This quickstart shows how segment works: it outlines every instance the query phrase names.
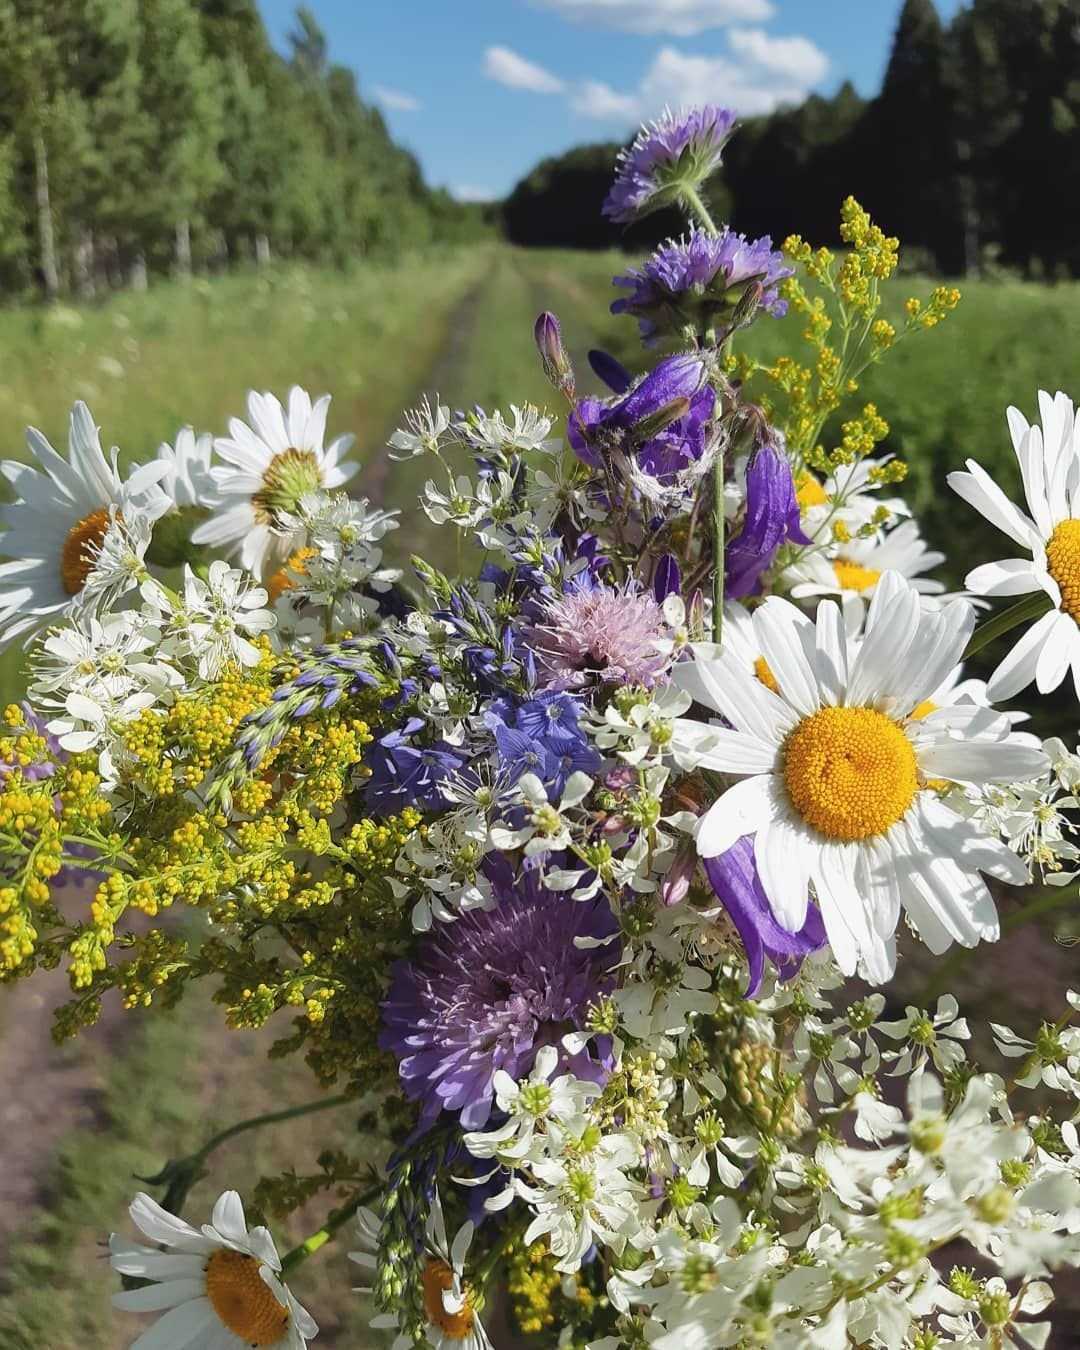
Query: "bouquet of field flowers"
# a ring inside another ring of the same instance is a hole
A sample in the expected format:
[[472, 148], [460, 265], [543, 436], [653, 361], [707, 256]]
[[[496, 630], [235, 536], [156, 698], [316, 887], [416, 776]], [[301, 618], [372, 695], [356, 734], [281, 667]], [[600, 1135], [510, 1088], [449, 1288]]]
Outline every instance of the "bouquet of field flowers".
[[[849, 198], [838, 256], [793, 237], [781, 249], [713, 225], [702, 195], [736, 121], [709, 106], [647, 126], [621, 158], [605, 212], [619, 222], [674, 203], [688, 214], [688, 232], [615, 280], [653, 358], [642, 375], [597, 351], [588, 360], [607, 393], [581, 395], [556, 317], [542, 313], [534, 337], [563, 420], [531, 406], [457, 412], [434, 397], [407, 415], [389, 450], [431, 465], [420, 507], [459, 541], [460, 575], [415, 557], [408, 573], [384, 565], [382, 542], [399, 515], [347, 494], [349, 437], [326, 442], [328, 399], [253, 393], [223, 438], [183, 431], [149, 463], [122, 473], [84, 404], [74, 407], [67, 458], [31, 430], [31, 462], [2, 465], [17, 500], [3, 508], [0, 637], [29, 645], [29, 701], [8, 708], [0, 750], [0, 956], [10, 979], [67, 962], [74, 996], [58, 1015], [61, 1037], [93, 1021], [110, 989], [129, 1007], [173, 1007], [195, 980], [209, 979], [230, 1028], [259, 1027], [290, 1009], [274, 1054], [302, 1054], [317, 1082], [271, 1120], [377, 1099], [385, 1149], [367, 1139], [253, 1187], [260, 1218], [324, 1200], [326, 1224], [284, 1257], [229, 1190], [201, 1228], [180, 1215], [215, 1143], [169, 1163], [130, 1207], [139, 1239], [110, 1238], [118, 1307], [160, 1316], [133, 1344], [145, 1350], [303, 1347], [318, 1329], [285, 1282], [331, 1237], [348, 1233], [380, 1326], [402, 1347], [791, 1347], [1044, 1346], [1052, 1271], [1080, 1263], [1080, 994], [1032, 1042], [995, 1023], [998, 1066], [976, 1065], [955, 998], [887, 1018], [884, 995], [845, 982], [887, 983], [905, 941], [939, 954], [1000, 937], [988, 876], [1012, 884], [1070, 882], [1080, 756], [1025, 732], [997, 700], [1080, 677], [1080, 434], [1071, 401], [1039, 394], [1040, 423], [1008, 410], [1027, 513], [973, 460], [949, 482], [1024, 555], [975, 566], [961, 595], [924, 575], [938, 563], [896, 490], [905, 466], [875, 452], [889, 430], [876, 406], [851, 404], [863, 370], [946, 318], [959, 296], [944, 286], [886, 318], [882, 285], [897, 268], [897, 245]], [[810, 356], [756, 360], [747, 330], [794, 309]], [[963, 674], [964, 657], [1024, 624], [987, 684]], [[129, 923], [179, 903], [194, 913], [186, 923]], [[986, 597], [1022, 597], [976, 627]]]

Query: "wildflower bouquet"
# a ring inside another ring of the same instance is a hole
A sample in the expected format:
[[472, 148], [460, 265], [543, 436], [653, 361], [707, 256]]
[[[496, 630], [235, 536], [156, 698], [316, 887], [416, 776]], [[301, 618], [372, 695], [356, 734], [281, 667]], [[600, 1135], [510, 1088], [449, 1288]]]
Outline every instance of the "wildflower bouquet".
[[[431, 464], [421, 508], [459, 542], [460, 576], [415, 557], [407, 574], [384, 564], [382, 544], [399, 515], [347, 494], [349, 437], [325, 440], [329, 400], [253, 393], [224, 438], [185, 432], [124, 476], [84, 405], [75, 405], [67, 459], [31, 430], [31, 463], [6, 463], [0, 636], [29, 643], [30, 701], [8, 708], [0, 758], [0, 952], [10, 978], [67, 963], [74, 996], [57, 1017], [60, 1037], [94, 1021], [110, 989], [129, 1007], [171, 1007], [205, 978], [232, 1028], [281, 1027], [274, 1054], [302, 1054], [323, 1095], [306, 1090], [273, 1118], [378, 1102], [380, 1167], [370, 1138], [259, 1182], [252, 1197], [263, 1218], [322, 1202], [326, 1224], [284, 1257], [229, 1190], [200, 1228], [180, 1216], [219, 1134], [195, 1155], [170, 1161], [130, 1208], [140, 1241], [111, 1237], [118, 1307], [160, 1316], [133, 1344], [145, 1350], [303, 1347], [318, 1328], [285, 1283], [333, 1236], [346, 1231], [393, 1346], [472, 1350], [520, 1342], [585, 1348], [1044, 1346], [1052, 1271], [1080, 1263], [1080, 995], [1032, 1043], [996, 1024], [997, 1064], [976, 1064], [955, 998], [895, 1016], [872, 986], [891, 979], [901, 938], [940, 954], [1000, 937], [989, 877], [1015, 885], [1072, 880], [1078, 755], [1023, 731], [998, 699], [1080, 678], [1080, 440], [1072, 402], [1040, 394], [1040, 424], [1008, 411], [1029, 511], [1021, 511], [973, 460], [951, 486], [1026, 554], [974, 567], [960, 596], [925, 575], [939, 562], [895, 490], [905, 466], [875, 452], [888, 428], [875, 406], [852, 404], [863, 370], [946, 319], [958, 293], [941, 286], [891, 320], [882, 307], [898, 249], [851, 199], [843, 205], [841, 256], [790, 238], [780, 250], [713, 225], [702, 194], [736, 122], [726, 110], [704, 107], [648, 126], [622, 157], [605, 211], [620, 222], [675, 203], [690, 229], [615, 281], [652, 357], [641, 375], [597, 351], [588, 360], [608, 393], [582, 395], [555, 316], [541, 314], [534, 337], [564, 420], [529, 406], [457, 413], [434, 398], [409, 414], [389, 449]], [[790, 308], [802, 315], [810, 357], [756, 361], [744, 334]], [[963, 675], [964, 657], [1032, 619], [986, 683]], [[976, 627], [985, 597], [1023, 597]]]

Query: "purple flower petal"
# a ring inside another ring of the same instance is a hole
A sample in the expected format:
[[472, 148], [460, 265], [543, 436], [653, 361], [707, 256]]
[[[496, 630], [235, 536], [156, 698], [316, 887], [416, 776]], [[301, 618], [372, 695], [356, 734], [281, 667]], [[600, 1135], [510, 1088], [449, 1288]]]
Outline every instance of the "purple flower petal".
[[751, 459], [746, 476], [746, 512], [741, 532], [728, 546], [725, 556], [725, 593], [730, 598], [742, 598], [758, 591], [761, 575], [771, 564], [780, 546], [787, 541], [805, 545], [811, 542], [801, 529], [800, 512], [790, 466], [785, 456], [769, 441], [760, 446]]

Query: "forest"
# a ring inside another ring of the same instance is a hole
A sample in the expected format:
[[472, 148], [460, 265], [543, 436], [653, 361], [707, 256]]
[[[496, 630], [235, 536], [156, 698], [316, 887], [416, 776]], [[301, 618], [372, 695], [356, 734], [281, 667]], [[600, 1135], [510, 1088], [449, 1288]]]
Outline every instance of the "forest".
[[[1080, 273], [1080, 0], [972, 0], [945, 25], [932, 0], [903, 0], [880, 92], [867, 101], [847, 82], [832, 96], [813, 95], [800, 105], [748, 120], [725, 152], [724, 169], [712, 195], [719, 214], [741, 232], [781, 239], [794, 230], [815, 241], [835, 241], [839, 202], [852, 192], [892, 234], [903, 239], [907, 264], [966, 276], [1006, 266], [1029, 278], [1052, 278]], [[618, 143], [583, 146], [542, 162], [518, 183], [503, 207], [509, 239], [527, 245], [640, 248], [668, 235], [677, 222], [661, 213], [625, 233], [599, 216]]]
[[0, 296], [89, 297], [103, 288], [145, 284], [147, 274], [223, 268], [232, 262], [280, 257], [335, 262], [440, 240], [470, 238], [482, 229], [480, 208], [458, 204], [446, 192], [429, 190], [414, 157], [392, 141], [379, 109], [361, 97], [352, 71], [331, 61], [325, 37], [310, 10], [300, 8], [284, 56], [272, 48], [255, 0], [0, 0]]

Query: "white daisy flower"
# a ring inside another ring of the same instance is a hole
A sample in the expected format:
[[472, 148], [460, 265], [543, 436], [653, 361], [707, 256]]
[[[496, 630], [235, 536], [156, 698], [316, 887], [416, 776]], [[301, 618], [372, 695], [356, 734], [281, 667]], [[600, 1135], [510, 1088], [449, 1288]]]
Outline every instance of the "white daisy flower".
[[1014, 406], [1007, 410], [1008, 423], [1019, 467], [1029, 515], [1012, 503], [998, 484], [973, 460], [967, 460], [967, 471], [948, 474], [949, 484], [959, 495], [1032, 557], [1013, 557], [981, 565], [970, 572], [965, 582], [970, 590], [985, 596], [1015, 596], [1045, 592], [1053, 606], [1012, 646], [988, 682], [991, 698], [1009, 697], [1034, 681], [1041, 694], [1057, 688], [1071, 667], [1075, 687], [1080, 696], [1080, 460], [1080, 437], [1074, 404], [1064, 393], [1038, 392], [1041, 425], [1031, 425]]
[[341, 436], [324, 448], [325, 426], [331, 396], [325, 395], [313, 403], [306, 391], [294, 386], [290, 392], [287, 411], [271, 393], [250, 392], [248, 398], [248, 423], [234, 417], [229, 423], [230, 437], [215, 439], [215, 453], [223, 462], [210, 469], [215, 491], [212, 516], [193, 532], [191, 541], [238, 553], [244, 568], [262, 576], [268, 563], [280, 563], [304, 543], [303, 533], [295, 528], [294, 517], [303, 498], [311, 493], [341, 486], [355, 471], [356, 465], [339, 463], [354, 441], [351, 435]]
[[937, 613], [922, 609], [919, 595], [900, 576], [886, 573], [876, 588], [859, 650], [851, 656], [838, 606], [822, 601], [814, 623], [787, 601], [772, 597], [752, 615], [756, 642], [776, 680], [776, 693], [726, 651], [675, 666], [671, 678], [698, 702], [721, 712], [729, 727], [706, 727], [686, 720], [676, 723], [676, 740], [683, 758], [695, 748], [698, 764], [742, 779], [719, 798], [700, 821], [696, 840], [701, 857], [720, 856], [742, 836], [755, 834], [755, 855], [762, 883], [779, 924], [794, 933], [803, 927], [812, 882], [837, 962], [848, 975], [861, 965], [871, 980], [887, 980], [895, 960], [894, 935], [901, 908], [932, 952], [940, 953], [955, 941], [967, 946], [999, 936], [995, 907], [979, 871], [1019, 884], [1028, 880], [1027, 869], [1010, 849], [955, 812], [932, 789], [942, 782], [989, 783], [1030, 779], [1046, 769], [1046, 755], [1009, 734], [1004, 718], [974, 704], [943, 707], [917, 718], [912, 715], [956, 666], [974, 624], [971, 606], [956, 601]]
[[789, 591], [794, 599], [808, 599], [828, 596], [840, 599], [849, 632], [856, 632], [862, 622], [866, 604], [873, 596], [883, 574], [888, 571], [899, 573], [920, 594], [940, 600], [946, 590], [943, 583], [921, 575], [944, 561], [946, 555], [928, 548], [915, 521], [907, 520], [883, 536], [852, 540], [827, 552], [818, 545], [798, 556], [781, 575], [776, 587]]
[[319, 1329], [309, 1313], [299, 1304], [279, 1278], [281, 1264], [269, 1231], [262, 1226], [248, 1230], [240, 1197], [233, 1191], [226, 1191], [214, 1206], [211, 1223], [198, 1230], [163, 1209], [145, 1193], [137, 1195], [129, 1210], [134, 1224], [154, 1246], [130, 1243], [113, 1234], [110, 1238], [111, 1266], [121, 1274], [154, 1282], [113, 1296], [114, 1306], [129, 1312], [164, 1312], [163, 1316], [134, 1342], [130, 1350], [248, 1350], [252, 1347], [277, 1347], [281, 1350], [302, 1350]]
[[17, 491], [17, 501], [0, 507], [0, 548], [12, 560], [0, 565], [0, 647], [40, 629], [81, 595], [115, 511], [122, 517], [141, 515], [151, 523], [168, 510], [169, 500], [156, 485], [167, 469], [160, 461], [133, 470], [126, 482], [120, 475], [115, 447], [107, 461], [97, 429], [87, 406], [79, 401], [71, 412], [68, 459], [61, 457], [37, 429], [28, 428], [27, 444], [41, 471], [32, 465], [9, 461], [0, 462], [0, 471]]
[[210, 433], [196, 434], [191, 426], [186, 426], [179, 431], [173, 445], [162, 443], [158, 451], [159, 460], [168, 466], [160, 485], [175, 509], [207, 506], [214, 498], [214, 487], [210, 472], [214, 440]]
[[[465, 1279], [465, 1263], [475, 1230], [471, 1220], [462, 1225], [451, 1244], [448, 1239], [441, 1200], [436, 1190], [425, 1233], [425, 1260], [422, 1276], [423, 1305], [426, 1319], [425, 1335], [432, 1350], [493, 1350], [492, 1344], [477, 1314], [474, 1293]], [[358, 1216], [359, 1235], [367, 1248], [378, 1249], [379, 1221], [370, 1210], [360, 1209]], [[370, 1250], [349, 1252], [349, 1258], [366, 1269], [374, 1269], [377, 1261]], [[394, 1314], [377, 1315], [371, 1322], [372, 1329], [397, 1329], [400, 1323]], [[391, 1350], [410, 1350], [414, 1343], [411, 1336], [401, 1332], [392, 1343]]]
[[890, 455], [877, 459], [860, 459], [841, 467], [821, 481], [809, 469], [804, 469], [795, 477], [796, 497], [800, 508], [805, 532], [816, 540], [832, 538], [833, 525], [840, 524], [852, 534], [877, 523], [883, 510], [889, 517], [910, 515], [910, 511], [901, 498], [882, 499], [876, 495], [881, 485], [872, 478], [872, 471], [888, 462]]

